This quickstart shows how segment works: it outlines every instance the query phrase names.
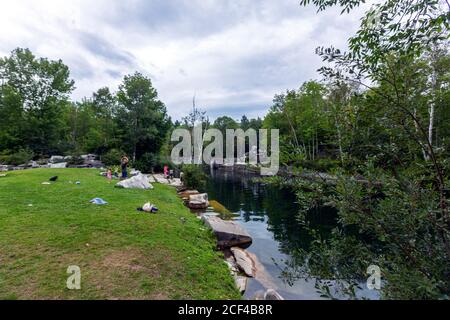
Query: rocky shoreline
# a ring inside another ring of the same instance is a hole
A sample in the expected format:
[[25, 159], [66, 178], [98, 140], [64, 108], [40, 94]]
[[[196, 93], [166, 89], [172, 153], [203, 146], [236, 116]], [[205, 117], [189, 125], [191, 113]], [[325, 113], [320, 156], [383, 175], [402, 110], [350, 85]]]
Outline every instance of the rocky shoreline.
[[70, 164], [73, 157], [69, 156], [53, 156], [47, 159], [43, 159], [36, 161], [31, 161], [25, 164], [17, 165], [8, 165], [0, 164], [0, 172], [13, 171], [26, 170], [30, 169], [47, 168], [57, 169], [64, 168], [96, 168], [98, 169], [106, 167], [101, 161], [97, 160], [97, 156], [93, 154], [88, 154], [86, 155], [81, 155], [80, 157], [81, 159], [80, 164]]
[[251, 245], [253, 240], [246, 230], [233, 220], [222, 219], [221, 214], [215, 211], [214, 208], [209, 206], [208, 194], [201, 194], [196, 190], [187, 190], [182, 187], [178, 187], [178, 195], [184, 202], [186, 206], [192, 210], [215, 235], [217, 240], [217, 248], [224, 253], [225, 261], [229, 268], [231, 275], [234, 277], [236, 286], [243, 295], [247, 289], [248, 279], [253, 278], [260, 282], [266, 289], [266, 291], [257, 293], [253, 299], [258, 300], [284, 300], [282, 296], [275, 290], [276, 286], [271, 280], [270, 277], [255, 255], [246, 250]]

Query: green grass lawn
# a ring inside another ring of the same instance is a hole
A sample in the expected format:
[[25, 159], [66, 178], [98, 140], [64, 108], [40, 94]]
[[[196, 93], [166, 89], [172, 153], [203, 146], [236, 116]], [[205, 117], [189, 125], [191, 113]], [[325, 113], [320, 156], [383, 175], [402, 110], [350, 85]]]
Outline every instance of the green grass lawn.
[[[110, 184], [93, 169], [40, 169], [23, 171], [9, 172], [7, 177], [0, 177], [0, 299], [239, 299], [240, 295], [235, 287], [234, 282], [220, 252], [214, 251], [215, 241], [212, 234], [183, 204], [172, 187], [155, 184], [155, 190], [127, 190], [114, 188], [114, 183]], [[81, 268], [81, 290], [66, 289], [67, 269], [71, 264]], [[156, 214], [140, 213], [136, 209], [148, 201], [156, 204], [160, 211]], [[96, 196], [104, 199], [110, 203], [104, 206], [97, 206], [88, 202]], [[49, 186], [40, 184], [56, 174], [60, 178]], [[74, 181], [81, 181], [79, 186]]]

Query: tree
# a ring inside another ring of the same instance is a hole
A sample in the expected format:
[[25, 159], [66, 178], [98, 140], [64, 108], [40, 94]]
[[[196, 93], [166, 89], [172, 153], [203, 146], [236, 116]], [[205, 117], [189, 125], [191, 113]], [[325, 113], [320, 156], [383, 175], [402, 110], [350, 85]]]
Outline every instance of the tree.
[[[15, 110], [23, 116], [21, 130], [17, 135], [21, 137], [22, 145], [27, 147], [39, 154], [46, 154], [61, 150], [59, 143], [64, 125], [62, 121], [62, 113], [68, 102], [68, 96], [74, 87], [74, 81], [70, 79], [69, 68], [60, 61], [51, 61], [45, 58], [36, 58], [30, 50], [18, 48], [13, 51], [10, 56], [0, 59], [0, 79], [2, 86], [7, 88], [3, 90], [8, 97], [12, 93], [16, 95], [15, 104], [20, 100], [20, 110]], [[7, 103], [7, 99], [2, 102]]]
[[232, 129], [234, 130], [239, 128], [239, 124], [233, 119], [231, 117], [225, 116], [224, 116], [217, 118], [214, 122], [213, 127], [220, 130], [225, 138], [226, 134], [226, 130], [228, 129]]
[[241, 129], [245, 131], [247, 131], [250, 127], [250, 122], [248, 118], [244, 115], [243, 115], [241, 119], [240, 124], [239, 124]]
[[120, 86], [117, 95], [119, 105], [118, 110], [118, 123], [122, 131], [122, 139], [124, 147], [132, 156], [133, 160], [137, 159], [145, 153], [157, 153], [163, 144], [166, 134], [170, 127], [171, 122], [167, 115], [165, 106], [158, 98], [157, 91], [153, 87], [150, 79], [137, 72], [135, 74], [126, 76]]
[[[355, 280], [364, 279], [366, 268], [370, 263], [380, 266], [386, 281], [382, 292], [384, 298], [423, 299], [439, 299], [448, 297], [448, 263], [450, 255], [449, 236], [450, 220], [448, 214], [448, 176], [445, 171], [447, 165], [448, 145], [438, 151], [433, 145], [435, 124], [436, 109], [436, 105], [448, 96], [448, 86], [438, 84], [437, 78], [445, 79], [445, 72], [437, 72], [435, 57], [427, 57], [431, 49], [447, 43], [449, 24], [449, 10], [441, 10], [438, 1], [395, 1], [387, 0], [373, 6], [364, 16], [360, 30], [349, 41], [350, 51], [344, 53], [334, 48], [318, 48], [317, 52], [331, 65], [321, 68], [321, 73], [334, 85], [342, 82], [356, 84], [367, 89], [359, 103], [363, 108], [357, 112], [369, 116], [363, 120], [355, 119], [356, 130], [365, 130], [365, 140], [356, 140], [361, 148], [375, 147], [360, 166], [352, 169], [351, 173], [363, 174], [365, 178], [362, 182], [341, 173], [335, 185], [298, 185], [299, 194], [298, 201], [303, 202], [301, 218], [307, 224], [306, 211], [321, 202], [337, 207], [339, 224], [328, 239], [321, 238], [315, 230], [310, 231], [317, 236], [311, 252], [301, 252], [298, 256], [298, 261], [308, 261], [308, 265], [296, 270], [302, 275], [307, 269], [311, 274], [346, 282], [347, 292], [354, 295]], [[320, 11], [334, 5], [339, 5], [347, 12], [364, 1], [342, 0], [302, 0], [302, 4], [315, 3]], [[300, 187], [313, 191], [306, 197], [300, 192]], [[348, 117], [336, 118], [338, 125], [344, 125]], [[318, 286], [330, 294], [328, 286], [322, 283]], [[379, 166], [380, 158], [384, 158], [385, 166]], [[369, 122], [368, 126], [360, 126], [361, 121]], [[426, 161], [419, 158], [422, 151]], [[336, 101], [344, 101], [338, 94]], [[349, 130], [341, 131], [347, 135]]]
[[92, 105], [96, 121], [96, 126], [101, 132], [102, 141], [96, 148], [94, 152], [102, 154], [108, 150], [117, 146], [118, 142], [117, 131], [117, 124], [115, 120], [117, 113], [117, 99], [110, 91], [108, 87], [103, 87], [93, 94], [92, 101]]

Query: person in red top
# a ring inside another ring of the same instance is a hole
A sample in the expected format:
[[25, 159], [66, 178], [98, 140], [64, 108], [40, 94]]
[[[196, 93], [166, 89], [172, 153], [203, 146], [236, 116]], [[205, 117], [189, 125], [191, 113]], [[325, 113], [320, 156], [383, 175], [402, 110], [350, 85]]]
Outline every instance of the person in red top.
[[167, 179], [168, 178], [169, 170], [168, 166], [166, 164], [164, 167], [164, 177]]

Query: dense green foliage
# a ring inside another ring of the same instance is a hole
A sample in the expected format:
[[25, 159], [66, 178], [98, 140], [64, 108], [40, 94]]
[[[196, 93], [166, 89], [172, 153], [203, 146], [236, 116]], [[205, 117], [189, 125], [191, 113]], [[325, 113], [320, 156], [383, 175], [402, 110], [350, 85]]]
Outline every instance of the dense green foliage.
[[[263, 123], [268, 128], [281, 128], [282, 161], [288, 165], [301, 168], [311, 168], [310, 161], [318, 158], [339, 161], [328, 170], [337, 174], [330, 179], [311, 178], [276, 179], [275, 182], [289, 185], [295, 189], [302, 208], [299, 218], [306, 226], [315, 206], [335, 206], [338, 210], [338, 226], [327, 237], [310, 227], [310, 233], [316, 239], [309, 250], [300, 250], [289, 264], [285, 274], [288, 281], [301, 277], [317, 276], [322, 279], [335, 279], [333, 283], [317, 280], [317, 287], [328, 297], [334, 297], [336, 287], [352, 297], [357, 297], [357, 289], [368, 278], [367, 269], [372, 264], [381, 268], [383, 284], [381, 297], [393, 299], [449, 299], [450, 225], [448, 206], [450, 143], [449, 139], [450, 109], [450, 56], [448, 50], [449, 24], [449, 8], [440, 8], [437, 1], [393, 1], [387, 0], [375, 5], [364, 16], [359, 32], [349, 40], [350, 50], [344, 53], [334, 48], [320, 48], [316, 51], [329, 64], [319, 70], [325, 77], [325, 83], [307, 83], [299, 90], [275, 97], [274, 105]], [[314, 3], [321, 11], [332, 5], [340, 5], [344, 11], [349, 11], [363, 1], [350, 1], [304, 0], [302, 4]], [[304, 87], [315, 88], [312, 92]]]
[[[61, 61], [52, 61], [42, 58], [37, 58], [27, 49], [16, 49], [7, 57], [0, 59], [0, 145], [1, 161], [8, 164], [24, 164], [32, 158], [37, 159], [57, 154], [74, 155], [85, 153], [94, 153], [105, 157], [107, 164], [117, 164], [124, 153], [129, 154], [132, 160], [138, 160], [145, 154], [158, 155], [172, 125], [164, 104], [160, 101], [150, 79], [138, 73], [124, 77], [117, 93], [113, 93], [106, 87], [94, 92], [92, 97], [84, 99], [80, 102], [71, 102], [68, 96], [74, 88], [74, 81], [70, 79], [69, 70]], [[116, 158], [112, 159], [113, 154]]]
[[189, 164], [182, 166], [183, 176], [183, 183], [185, 187], [189, 189], [202, 191], [205, 187], [206, 181], [206, 176], [201, 167], [197, 165]]

